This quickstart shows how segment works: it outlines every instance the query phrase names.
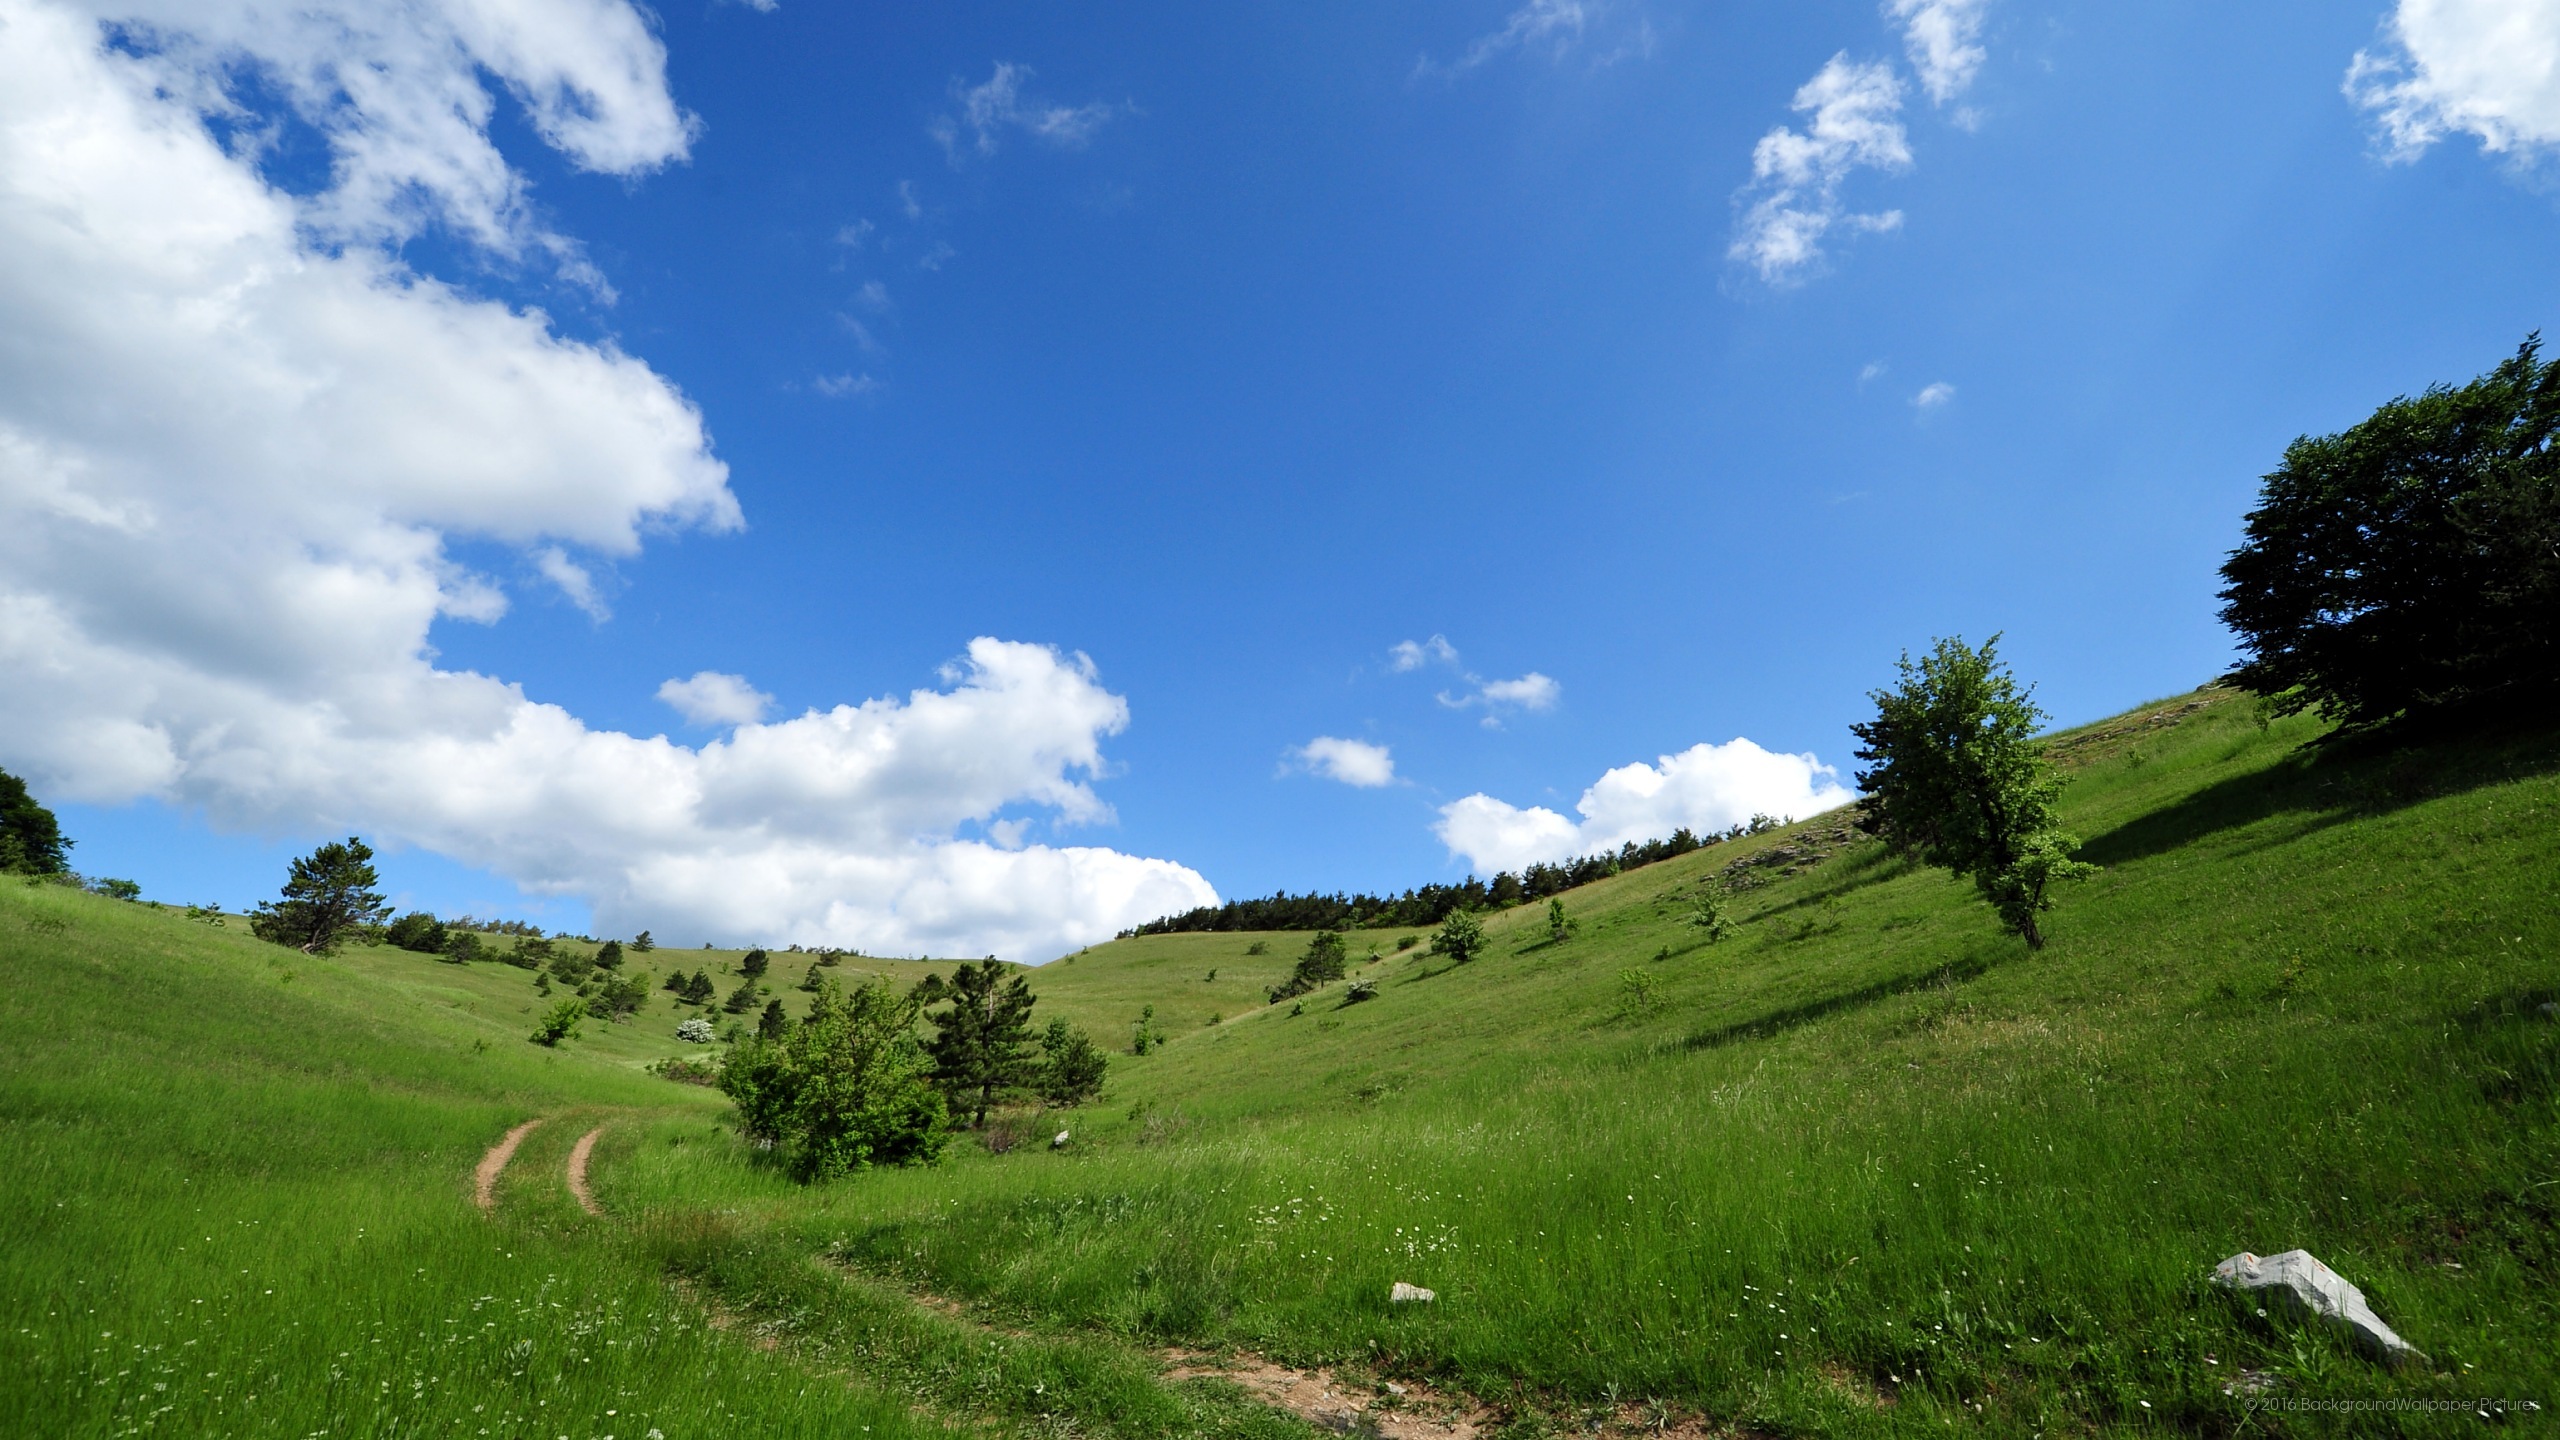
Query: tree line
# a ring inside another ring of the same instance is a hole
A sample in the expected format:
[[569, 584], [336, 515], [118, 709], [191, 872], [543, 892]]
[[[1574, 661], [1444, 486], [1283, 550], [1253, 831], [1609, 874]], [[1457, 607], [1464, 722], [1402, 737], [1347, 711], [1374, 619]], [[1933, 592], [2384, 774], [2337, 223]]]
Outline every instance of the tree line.
[[1470, 875], [1460, 882], [1427, 884], [1390, 896], [1278, 892], [1268, 897], [1235, 900], [1154, 920], [1120, 932], [1119, 938], [1196, 932], [1418, 928], [1439, 926], [1455, 913], [1504, 909], [1545, 899], [1623, 872], [1685, 855], [1706, 847], [1777, 828], [1784, 821], [1761, 814], [1748, 822], [1702, 836], [1683, 826], [1667, 838], [1637, 841], [1563, 862], [1533, 864], [1516, 873], [1504, 871], [1486, 881]]

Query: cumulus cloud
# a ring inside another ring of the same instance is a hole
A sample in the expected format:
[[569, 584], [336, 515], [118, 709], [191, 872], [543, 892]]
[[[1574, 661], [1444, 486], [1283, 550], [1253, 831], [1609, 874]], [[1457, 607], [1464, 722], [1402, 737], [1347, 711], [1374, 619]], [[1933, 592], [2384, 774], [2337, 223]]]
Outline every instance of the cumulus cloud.
[[757, 690], [741, 676], [704, 669], [686, 680], [670, 679], [662, 683], [655, 696], [694, 724], [705, 726], [730, 726], [760, 721], [772, 706], [773, 696]]
[[1017, 129], [1057, 148], [1082, 149], [1117, 114], [1120, 107], [1099, 101], [1078, 106], [1057, 105], [1025, 96], [1022, 83], [1034, 74], [1030, 67], [997, 61], [989, 79], [973, 87], [954, 80], [953, 97], [959, 104], [958, 113], [937, 117], [927, 128], [956, 166], [968, 152], [990, 157], [997, 152], [1002, 133]]
[[2402, 0], [2383, 24], [2383, 42], [2354, 56], [2343, 85], [2348, 98], [2373, 115], [2387, 152], [2395, 159], [2412, 159], [2450, 133], [2470, 134], [2489, 152], [2534, 157], [2560, 144], [2560, 6], [2511, 0]]
[[1487, 873], [1561, 861], [1638, 841], [1664, 837], [1683, 827], [1699, 833], [1721, 830], [1762, 814], [1798, 820], [1847, 803], [1855, 797], [1838, 783], [1837, 772], [1810, 754], [1773, 753], [1743, 737], [1719, 745], [1702, 743], [1678, 753], [1609, 770], [1579, 797], [1576, 820], [1544, 807], [1517, 807], [1479, 792], [1443, 806], [1433, 831], [1455, 856]]
[[1801, 131], [1781, 125], [1765, 134], [1754, 149], [1752, 180], [1735, 198], [1742, 215], [1727, 254], [1773, 285], [1802, 279], [1824, 259], [1824, 242], [1834, 231], [1875, 232], [1899, 228], [1901, 212], [1852, 213], [1840, 193], [1849, 176], [1864, 168], [1898, 173], [1913, 163], [1901, 119], [1902, 84], [1888, 64], [1852, 62], [1844, 52], [1833, 57], [1793, 98], [1792, 109], [1809, 117]]
[[1989, 0], [1887, 0], [1885, 14], [1903, 26], [1906, 51], [1924, 89], [1935, 104], [1942, 105], [1968, 89], [1988, 55], [1978, 40]]
[[1289, 752], [1290, 761], [1304, 771], [1357, 788], [1379, 788], [1393, 783], [1396, 777], [1390, 747], [1348, 738], [1320, 736]]
[[[384, 6], [0, 0], [0, 761], [62, 798], [111, 804], [151, 796], [235, 829], [301, 834], [358, 831], [495, 870], [537, 893], [586, 897], [605, 929], [1042, 957], [1213, 895], [1189, 869], [1093, 847], [1002, 849], [958, 836], [1034, 809], [1071, 824], [1110, 818], [1089, 784], [1128, 712], [1080, 656], [982, 638], [936, 688], [739, 729], [700, 749], [598, 729], [494, 676], [436, 668], [428, 632], [437, 619], [496, 622], [506, 609], [503, 587], [453, 558], [457, 538], [510, 546], [576, 602], [602, 607], [580, 554], [629, 557], [652, 530], [735, 528], [742, 516], [693, 404], [639, 359], [404, 268], [389, 243], [436, 222], [501, 256], [538, 240], [486, 130], [502, 83], [542, 139], [585, 168], [632, 176], [683, 156], [691, 128], [665, 90], [662, 51], [637, 11], [619, 0]], [[326, 136], [338, 163], [324, 192], [288, 195], [208, 132], [205, 115], [246, 106], [223, 86], [254, 71]]]
[[1410, 640], [1400, 642], [1389, 651], [1391, 670], [1398, 673], [1410, 672], [1435, 663], [1456, 665], [1459, 654], [1443, 635], [1435, 634], [1426, 641], [1418, 642]]

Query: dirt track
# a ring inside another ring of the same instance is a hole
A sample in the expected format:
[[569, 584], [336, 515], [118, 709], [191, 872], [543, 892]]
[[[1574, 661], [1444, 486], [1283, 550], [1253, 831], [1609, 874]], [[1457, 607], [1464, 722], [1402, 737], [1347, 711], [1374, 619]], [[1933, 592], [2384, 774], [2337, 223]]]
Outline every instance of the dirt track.
[[542, 1123], [542, 1117], [523, 1122], [509, 1131], [484, 1155], [475, 1172], [475, 1196], [477, 1205], [484, 1213], [493, 1212], [496, 1200], [495, 1189], [497, 1181], [525, 1136]]
[[594, 1198], [588, 1181], [588, 1167], [593, 1148], [605, 1127], [599, 1126], [584, 1135], [575, 1143], [567, 1163], [567, 1186], [582, 1208], [591, 1215], [602, 1215], [601, 1207]]

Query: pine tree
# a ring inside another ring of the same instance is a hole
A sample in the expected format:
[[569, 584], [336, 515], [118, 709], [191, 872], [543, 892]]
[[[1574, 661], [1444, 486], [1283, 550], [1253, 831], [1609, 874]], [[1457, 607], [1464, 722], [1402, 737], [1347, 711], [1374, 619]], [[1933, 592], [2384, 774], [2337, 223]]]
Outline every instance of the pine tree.
[[251, 921], [252, 932], [260, 938], [315, 954], [329, 954], [349, 932], [380, 921], [389, 908], [375, 888], [380, 878], [371, 863], [373, 852], [361, 840], [351, 836], [345, 843], [325, 843], [308, 856], [293, 860], [281, 899], [261, 904]]
[[753, 979], [742, 979], [738, 986], [723, 1003], [723, 1011], [733, 1014], [742, 1014], [754, 1008], [757, 997], [757, 988]]
[[928, 1006], [949, 1002], [950, 1010], [926, 1014], [938, 1031], [925, 1050], [934, 1062], [934, 1077], [952, 1099], [954, 1109], [970, 1111], [972, 1127], [982, 1126], [994, 1103], [1031, 1080], [1029, 1019], [1035, 1000], [1025, 978], [992, 958], [959, 964], [948, 981], [930, 975], [915, 991], [920, 1002]]
[[759, 979], [767, 973], [769, 962], [769, 957], [766, 951], [759, 948], [748, 951], [739, 961], [739, 973], [750, 980]]
[[640, 953], [648, 953], [656, 948], [655, 943], [649, 931], [643, 930], [634, 938], [629, 947], [632, 951]]
[[1059, 1018], [1050, 1022], [1040, 1041], [1043, 1053], [1035, 1087], [1041, 1099], [1048, 1105], [1069, 1109], [1094, 1096], [1100, 1089], [1108, 1070], [1108, 1059], [1084, 1031]]
[[610, 970], [618, 968], [621, 964], [624, 956], [624, 948], [618, 940], [608, 939], [599, 946], [593, 958], [593, 962], [596, 966]]
[[775, 999], [768, 1002], [759, 1019], [757, 1034], [760, 1039], [770, 1041], [782, 1039], [787, 1029], [788, 1019], [782, 1000]]

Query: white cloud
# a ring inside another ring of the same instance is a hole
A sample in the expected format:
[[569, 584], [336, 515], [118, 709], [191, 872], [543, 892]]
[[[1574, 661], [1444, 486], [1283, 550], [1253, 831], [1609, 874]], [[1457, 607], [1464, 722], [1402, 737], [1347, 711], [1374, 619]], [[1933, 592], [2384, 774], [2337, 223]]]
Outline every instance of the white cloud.
[[1396, 777], [1389, 747], [1353, 739], [1321, 736], [1290, 752], [1290, 759], [1310, 773], [1358, 788], [1379, 788], [1393, 783]]
[[1928, 413], [1944, 406], [1955, 398], [1956, 388], [1948, 382], [1940, 381], [1925, 386], [1912, 397], [1911, 404], [1922, 413]]
[[1824, 239], [1835, 229], [1863, 232], [1890, 231], [1901, 224], [1900, 212], [1850, 213], [1840, 193], [1843, 183], [1858, 169], [1901, 171], [1910, 167], [1911, 156], [1900, 114], [1903, 87], [1889, 65], [1852, 63], [1844, 53], [1835, 56], [1795, 94], [1791, 108], [1810, 117], [1801, 132], [1781, 125], [1765, 134], [1754, 149], [1753, 180], [1734, 197], [1742, 213], [1728, 256], [1749, 265], [1763, 281], [1775, 284], [1801, 279], [1822, 260]]
[[704, 726], [731, 726], [761, 721], [774, 701], [772, 695], [756, 690], [741, 676], [706, 669], [685, 680], [668, 679], [656, 690], [656, 698], [674, 708], [692, 724]]
[[970, 152], [989, 157], [998, 152], [1000, 135], [1007, 129], [1019, 129], [1056, 148], [1083, 149], [1120, 108], [1100, 101], [1079, 106], [1056, 105], [1025, 96], [1021, 85], [1034, 73], [1029, 67], [997, 61], [989, 79], [973, 87], [954, 80], [953, 95], [960, 105], [959, 114], [937, 117], [927, 128], [955, 166]]
[[1408, 640], [1400, 642], [1390, 649], [1390, 670], [1399, 673], [1409, 672], [1433, 663], [1456, 665], [1459, 654], [1443, 635], [1434, 634], [1426, 641], [1419, 642]]
[[1452, 853], [1487, 873], [1564, 860], [1618, 847], [1628, 841], [1661, 838], [1682, 827], [1701, 833], [1721, 830], [1760, 814], [1798, 820], [1847, 803], [1855, 797], [1838, 783], [1836, 770], [1808, 754], [1773, 753], [1742, 737], [1720, 745], [1701, 743], [1681, 752], [1609, 770], [1580, 796], [1576, 821], [1544, 807], [1519, 808], [1479, 792], [1442, 807], [1433, 831]]
[[1439, 62], [1426, 55], [1416, 61], [1413, 79], [1438, 76], [1452, 80], [1507, 53], [1543, 54], [1559, 63], [1596, 38], [1605, 48], [1591, 60], [1595, 69], [1632, 57], [1649, 57], [1657, 39], [1649, 19], [1609, 0], [1527, 0], [1507, 16], [1500, 28], [1473, 39], [1454, 61]]
[[1492, 706], [1511, 706], [1533, 711], [1543, 711], [1552, 708], [1560, 698], [1561, 686], [1547, 675], [1532, 671], [1518, 679], [1484, 682], [1478, 692], [1485, 704]]
[[2354, 56], [2343, 85], [2349, 99], [2372, 114], [2394, 159], [2411, 159], [2450, 133], [2472, 134], [2488, 152], [2531, 156], [2560, 144], [2560, 7], [2547, 0], [2401, 0], [2384, 25], [2384, 42]]
[[[636, 10], [619, 0], [418, 3], [372, 11], [149, 0], [91, 12], [54, 0], [0, 0], [0, 762], [60, 798], [111, 804], [151, 796], [231, 828], [297, 834], [360, 832], [498, 871], [536, 893], [585, 896], [606, 930], [1040, 958], [1214, 895], [1184, 867], [1091, 847], [1002, 849], [956, 836], [1014, 806], [1085, 824], [1109, 819], [1090, 783], [1128, 712], [1080, 657], [982, 638], [938, 688], [739, 729], [699, 749], [598, 729], [494, 676], [436, 668], [429, 630], [439, 618], [490, 623], [506, 610], [500, 586], [452, 558], [456, 539], [510, 546], [577, 599], [582, 554], [629, 557], [652, 530], [736, 528], [742, 517], [694, 406], [639, 359], [411, 271], [364, 235], [392, 238], [438, 218], [491, 255], [530, 243], [515, 178], [489, 142], [489, 75], [518, 96], [539, 135], [586, 168], [631, 174], [682, 156], [689, 130], [664, 88], [663, 54]], [[322, 131], [339, 159], [333, 187], [312, 197], [280, 193], [205, 130], [226, 78], [262, 67]], [[99, 14], [154, 25], [139, 56], [102, 46]]]
[[560, 546], [552, 545], [539, 549], [533, 557], [539, 573], [554, 584], [570, 602], [596, 622], [601, 623], [611, 618], [610, 608], [603, 602], [591, 573], [570, 558]]
[[1907, 54], [1933, 104], [1943, 105], [1969, 87], [1987, 57], [1979, 39], [1988, 0], [1886, 0], [1885, 15], [1902, 24]]
[[[878, 381], [868, 373], [856, 374], [846, 372], [833, 375], [821, 375], [812, 382], [812, 387], [821, 395], [831, 399], [872, 393], [878, 389]], [[866, 330], [861, 337], [867, 341], [869, 336]], [[866, 345], [866, 349], [877, 349], [872, 345]]]

